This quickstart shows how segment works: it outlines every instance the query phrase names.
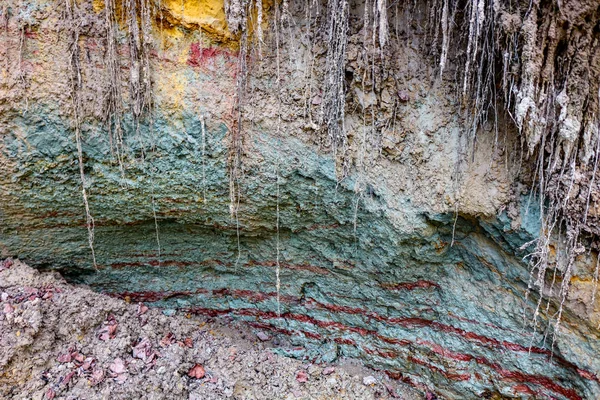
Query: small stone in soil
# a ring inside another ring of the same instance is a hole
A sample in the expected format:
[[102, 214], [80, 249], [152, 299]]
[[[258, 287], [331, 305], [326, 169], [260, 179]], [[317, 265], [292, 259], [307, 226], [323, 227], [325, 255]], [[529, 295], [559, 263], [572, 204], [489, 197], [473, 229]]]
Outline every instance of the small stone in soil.
[[372, 376], [367, 376], [363, 378], [363, 384], [367, 386], [372, 386], [376, 384], [377, 382], [377, 380]]
[[265, 333], [261, 331], [257, 333], [257, 335], [258, 339], [264, 342], [270, 340], [270, 336]]
[[300, 383], [304, 383], [308, 381], [308, 377], [305, 371], [301, 370], [297, 372], [296, 376], [296, 380]]
[[199, 364], [197, 364], [189, 370], [188, 374], [191, 378], [200, 379], [204, 377], [205, 375], [205, 370], [203, 366]]

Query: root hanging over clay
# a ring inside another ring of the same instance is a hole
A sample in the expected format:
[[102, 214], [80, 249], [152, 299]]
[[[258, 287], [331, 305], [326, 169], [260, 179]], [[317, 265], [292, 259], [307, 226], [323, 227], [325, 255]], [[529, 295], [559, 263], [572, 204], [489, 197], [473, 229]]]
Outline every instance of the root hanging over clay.
[[[536, 0], [522, 4], [503, 1], [492, 2], [484, 0], [462, 1], [444, 0], [442, 6], [435, 0], [432, 7], [434, 33], [442, 36], [442, 45], [436, 50], [441, 74], [452, 61], [462, 84], [459, 93], [465, 113], [470, 144], [475, 146], [477, 129], [500, 111], [508, 112], [516, 126], [532, 170], [531, 187], [543, 213], [539, 240], [532, 244], [534, 248], [529, 257], [532, 268], [532, 277], [529, 290], [538, 292], [539, 300], [533, 319], [534, 326], [543, 303], [550, 296], [558, 299], [559, 306], [553, 316], [554, 332], [558, 330], [576, 259], [588, 249], [600, 250], [595, 242], [600, 221], [596, 212], [598, 187], [596, 175], [599, 155], [600, 53], [600, 2], [567, 2], [561, 6], [553, 1]], [[550, 258], [549, 246], [556, 246], [560, 253], [559, 257]], [[549, 281], [546, 274], [551, 270], [555, 271]], [[460, 44], [454, 49], [449, 43]], [[462, 29], [452, 29], [455, 24]]]

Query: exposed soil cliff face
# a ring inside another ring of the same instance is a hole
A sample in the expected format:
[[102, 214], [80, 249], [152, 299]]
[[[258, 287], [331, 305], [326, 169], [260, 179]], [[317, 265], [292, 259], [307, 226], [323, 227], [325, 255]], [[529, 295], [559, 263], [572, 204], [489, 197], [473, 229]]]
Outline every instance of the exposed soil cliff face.
[[[575, 399], [599, 397], [600, 301], [595, 294], [596, 252], [581, 254], [575, 264], [559, 336], [547, 335], [546, 324], [561, 306], [556, 292], [546, 292], [535, 331], [530, 322], [540, 298], [535, 290], [529, 294], [530, 274], [522, 246], [540, 235], [540, 209], [524, 183], [532, 180], [536, 170], [524, 158], [517, 125], [499, 114], [496, 124], [484, 124], [478, 129], [475, 146], [464, 125], [464, 110], [456, 101], [454, 81], [436, 79], [437, 67], [423, 49], [428, 36], [419, 26], [427, 20], [426, 7], [395, 13], [389, 45], [379, 52], [363, 45], [372, 32], [360, 26], [364, 3], [351, 8], [344, 66], [344, 138], [330, 137], [322, 120], [323, 104], [331, 104], [325, 81], [331, 57], [321, 31], [310, 30], [310, 18], [280, 25], [278, 40], [271, 34], [248, 51], [247, 72], [239, 69], [238, 37], [227, 30], [223, 5], [210, 2], [163, 2], [153, 20], [152, 47], [148, 54], [152, 87], [151, 118], [122, 112], [123, 143], [117, 152], [106, 127], [106, 88], [112, 86], [102, 3], [80, 3], [79, 55], [81, 119], [79, 128], [73, 122], [72, 49], [61, 4], [39, 0], [26, 5], [14, 2], [3, 9], [5, 23], [0, 50], [6, 56], [0, 95], [0, 255], [18, 257], [38, 267], [57, 268], [69, 279], [105, 293], [157, 306], [213, 316], [226, 314], [284, 336], [303, 348], [295, 355], [328, 362], [341, 355], [357, 357], [424, 392], [430, 390], [450, 399], [504, 396]], [[83, 205], [75, 130], [80, 129], [87, 201], [94, 220], [94, 248], [98, 271], [92, 265]], [[121, 92], [127, 104], [131, 72], [138, 68], [126, 57], [130, 49], [124, 36], [117, 37]], [[317, 9], [289, 3], [286, 15], [297, 17]], [[241, 73], [245, 75], [242, 102], [238, 96]], [[461, 68], [448, 60], [447, 72]], [[275, 7], [264, 3], [265, 15]]]

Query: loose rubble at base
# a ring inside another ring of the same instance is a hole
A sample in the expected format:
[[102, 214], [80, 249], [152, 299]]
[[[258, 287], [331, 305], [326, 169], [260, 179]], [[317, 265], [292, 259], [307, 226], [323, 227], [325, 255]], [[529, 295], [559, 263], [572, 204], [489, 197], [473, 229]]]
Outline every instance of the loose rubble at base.
[[93, 292], [87, 288], [67, 284], [57, 273], [36, 271], [18, 260], [0, 260], [0, 398], [15, 399], [268, 399], [421, 399], [422, 395], [408, 387], [349, 360], [342, 360], [337, 364], [314, 364], [276, 354], [278, 349], [286, 346], [284, 340], [261, 331], [252, 331], [246, 326], [223, 319], [218, 320], [149, 308], [142, 304], [133, 304]]

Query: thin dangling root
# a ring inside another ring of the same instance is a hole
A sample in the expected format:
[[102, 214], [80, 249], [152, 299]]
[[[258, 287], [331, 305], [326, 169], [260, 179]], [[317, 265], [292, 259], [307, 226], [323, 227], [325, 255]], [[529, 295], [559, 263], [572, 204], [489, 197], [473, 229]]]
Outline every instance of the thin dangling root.
[[91, 252], [94, 270], [98, 271], [94, 247], [94, 220], [91, 214], [87, 195], [82, 146], [81, 133], [81, 106], [80, 93], [82, 89], [82, 80], [81, 71], [79, 63], [79, 48], [80, 26], [75, 14], [75, 5], [71, 3], [71, 0], [66, 0], [65, 2], [67, 17], [69, 22], [70, 44], [71, 51], [69, 59], [71, 88], [71, 95], [75, 126], [75, 134], [82, 193], [86, 216], [86, 225], [88, 232], [88, 242]]

